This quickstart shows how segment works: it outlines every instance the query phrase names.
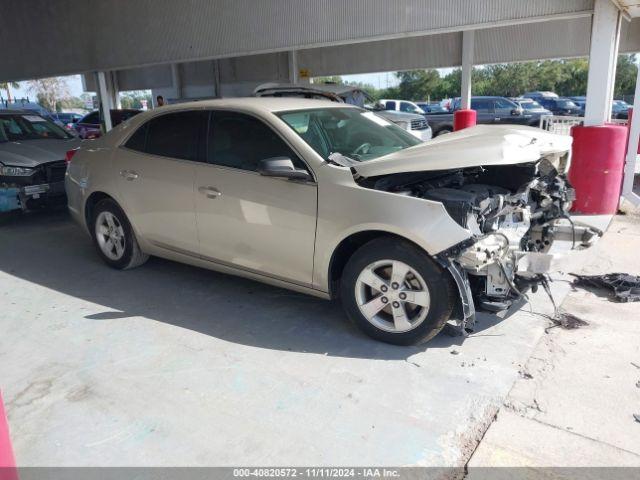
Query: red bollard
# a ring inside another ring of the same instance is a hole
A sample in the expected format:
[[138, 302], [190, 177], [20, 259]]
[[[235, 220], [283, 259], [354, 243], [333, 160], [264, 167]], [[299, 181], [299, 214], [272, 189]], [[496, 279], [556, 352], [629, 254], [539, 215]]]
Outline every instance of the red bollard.
[[17, 470], [10, 440], [7, 418], [5, 412], [1, 392], [0, 393], [0, 480], [18, 480]]
[[[631, 106], [628, 111], [628, 119], [627, 123], [629, 132], [630, 133], [631, 126], [631, 122], [633, 117], [633, 109]], [[638, 149], [637, 153], [640, 154], [640, 142], [638, 145]]]
[[569, 181], [576, 190], [576, 199], [572, 208], [572, 212], [587, 214], [616, 214], [620, 198], [625, 157], [627, 134], [627, 127], [618, 125], [604, 125], [602, 126], [574, 126], [571, 130], [573, 141], [572, 161], [569, 173]]
[[454, 112], [454, 132], [466, 128], [471, 127], [476, 125], [477, 121], [477, 115], [475, 110], [467, 109], [462, 109]]

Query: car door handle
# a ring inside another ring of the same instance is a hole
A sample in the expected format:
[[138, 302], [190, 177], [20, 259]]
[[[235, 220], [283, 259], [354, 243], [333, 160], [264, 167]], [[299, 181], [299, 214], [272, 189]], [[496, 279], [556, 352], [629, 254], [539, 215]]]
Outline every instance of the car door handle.
[[208, 198], [214, 199], [222, 195], [222, 193], [217, 189], [213, 187], [209, 186], [202, 186], [198, 188], [199, 192], [204, 195]]
[[129, 170], [122, 170], [121, 172], [120, 170], [120, 175], [126, 179], [126, 180], [131, 181], [135, 180], [140, 176], [137, 172]]

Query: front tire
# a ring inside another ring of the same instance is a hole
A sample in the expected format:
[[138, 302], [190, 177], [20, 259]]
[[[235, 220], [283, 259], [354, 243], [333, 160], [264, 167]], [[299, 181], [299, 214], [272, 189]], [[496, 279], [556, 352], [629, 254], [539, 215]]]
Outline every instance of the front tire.
[[428, 341], [441, 331], [451, 314], [454, 303], [454, 288], [451, 277], [424, 252], [409, 242], [392, 238], [379, 238], [371, 241], [359, 248], [349, 260], [343, 272], [340, 289], [343, 306], [349, 318], [368, 335], [378, 340], [397, 345], [413, 345]]
[[147, 261], [148, 256], [141, 251], [132, 228], [125, 214], [115, 201], [108, 198], [99, 202], [93, 210], [92, 221], [90, 228], [95, 246], [103, 261], [113, 268], [122, 270], [138, 267]]
[[449, 127], [444, 127], [437, 132], [436, 137], [443, 135], [445, 135], [453, 132], [453, 129]]

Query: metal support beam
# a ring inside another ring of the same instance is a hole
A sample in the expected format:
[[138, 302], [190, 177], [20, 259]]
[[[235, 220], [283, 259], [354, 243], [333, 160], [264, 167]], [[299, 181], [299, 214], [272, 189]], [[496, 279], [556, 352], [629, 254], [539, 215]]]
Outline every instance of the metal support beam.
[[171, 65], [172, 81], [173, 86], [175, 93], [175, 99], [182, 99], [183, 95], [183, 89], [181, 73], [180, 68], [180, 64], [176, 63]]
[[213, 64], [214, 70], [213, 75], [215, 95], [216, 98], [222, 98], [221, 86], [220, 71], [220, 64], [219, 60], [213, 60]]
[[99, 106], [101, 111], [101, 115], [103, 119], [106, 132], [110, 131], [112, 129], [112, 125], [110, 111], [112, 108], [110, 93], [107, 84], [106, 75], [104, 71], [97, 72], [97, 78]]
[[107, 81], [107, 86], [109, 91], [111, 95], [111, 104], [114, 108], [118, 109], [122, 108], [121, 105], [117, 75], [117, 71], [110, 71], [106, 77]]
[[292, 50], [288, 52], [288, 61], [289, 81], [290, 83], [297, 84], [299, 81], [298, 55], [296, 50]]
[[461, 92], [461, 109], [469, 109], [471, 104], [471, 84], [474, 59], [475, 37], [475, 31], [471, 30], [462, 32], [463, 38], [462, 47]]
[[640, 71], [639, 69], [636, 81], [634, 102], [629, 134], [628, 141], [626, 159], [624, 170], [623, 186], [622, 191], [622, 196], [628, 200], [636, 206], [640, 205], [640, 196], [634, 193], [633, 189], [635, 177], [635, 170], [637, 159], [638, 146], [640, 138]]
[[595, 0], [595, 6], [592, 24], [586, 104], [584, 126], [593, 126], [602, 125], [610, 119], [616, 68], [618, 47], [620, 38], [621, 14], [619, 10], [611, 0]]

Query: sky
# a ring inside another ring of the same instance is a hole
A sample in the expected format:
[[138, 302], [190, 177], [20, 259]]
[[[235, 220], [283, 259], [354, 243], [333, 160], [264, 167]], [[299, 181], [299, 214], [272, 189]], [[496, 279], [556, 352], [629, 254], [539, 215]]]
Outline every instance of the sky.
[[[64, 77], [67, 81], [68, 86], [70, 95], [75, 97], [80, 96], [83, 92], [81, 77], [80, 75], [74, 75], [70, 76]], [[11, 88], [12, 95], [16, 98], [21, 98], [26, 97], [35, 98], [35, 94], [29, 91], [27, 81], [17, 82], [21, 85], [19, 89]], [[1, 93], [5, 96], [7, 94], [4, 92]]]

